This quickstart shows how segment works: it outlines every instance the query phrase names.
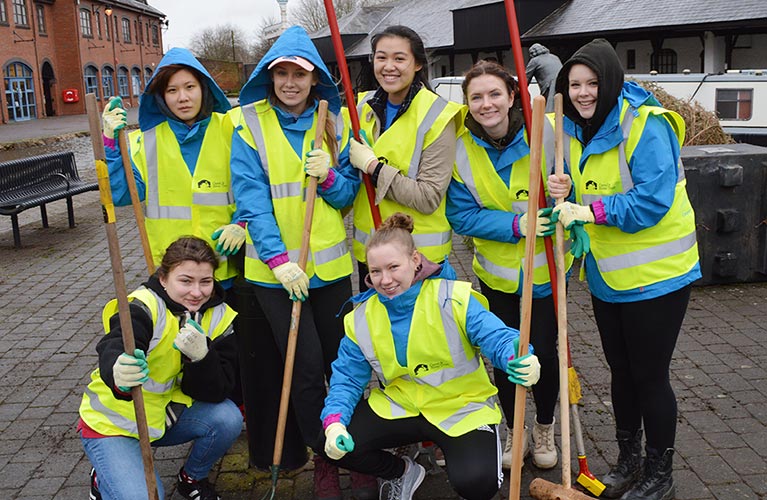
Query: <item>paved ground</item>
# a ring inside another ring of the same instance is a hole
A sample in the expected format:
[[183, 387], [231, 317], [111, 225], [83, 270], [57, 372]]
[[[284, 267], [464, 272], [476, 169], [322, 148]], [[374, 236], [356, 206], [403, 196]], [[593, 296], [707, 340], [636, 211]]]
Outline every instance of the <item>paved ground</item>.
[[[93, 192], [76, 197], [77, 228], [68, 230], [64, 201], [49, 206], [50, 228], [42, 229], [36, 211], [26, 211], [21, 230], [23, 248], [14, 249], [8, 217], [0, 219], [0, 308], [4, 321], [0, 327], [0, 489], [4, 498], [35, 499], [86, 499], [88, 464], [74, 430], [81, 393], [96, 360], [95, 346], [101, 333], [100, 310], [114, 292], [97, 194]], [[678, 499], [767, 499], [767, 332], [767, 285], [761, 284], [695, 287], [672, 367], [672, 380], [679, 399], [677, 453], [674, 464]], [[616, 457], [609, 394], [609, 378], [584, 283], [571, 283], [568, 317], [574, 359], [583, 385], [584, 399], [580, 410], [591, 470], [601, 476]], [[267, 474], [248, 467], [246, 432], [215, 469], [213, 476], [224, 499], [259, 499], [268, 486]], [[130, 208], [116, 211], [128, 287], [136, 287], [144, 277], [143, 262]], [[310, 468], [285, 475], [279, 482], [277, 498], [310, 499], [313, 494]], [[154, 458], [169, 492], [173, 490], [173, 476], [184, 460], [188, 447], [158, 449]], [[435, 471], [418, 491], [415, 499], [455, 499], [443, 472]], [[452, 260], [462, 278], [470, 277], [470, 256], [458, 239]], [[560, 482], [560, 470], [540, 471], [527, 462], [523, 470], [523, 491], [534, 476]], [[87, 175], [93, 164], [77, 156], [80, 172]], [[19, 125], [0, 125], [0, 141], [7, 141], [7, 128]], [[345, 498], [352, 498], [344, 475]], [[506, 497], [507, 485], [498, 498]], [[48, 125], [41, 119], [38, 129]]]

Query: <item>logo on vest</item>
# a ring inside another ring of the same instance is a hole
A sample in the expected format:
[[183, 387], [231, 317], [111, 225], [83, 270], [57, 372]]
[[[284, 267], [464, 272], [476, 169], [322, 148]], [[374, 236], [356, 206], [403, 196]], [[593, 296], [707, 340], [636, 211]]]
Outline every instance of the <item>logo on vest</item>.
[[588, 180], [585, 185], [585, 189], [592, 189], [596, 190], [598, 187], [597, 183], [593, 180]]
[[414, 369], [414, 375], [418, 376], [419, 372], [422, 371], [429, 371], [429, 368], [427, 364], [422, 363], [417, 365]]
[[413, 374], [418, 377], [420, 372], [424, 372], [423, 375], [427, 375], [426, 371], [427, 372], [433, 371], [439, 369], [445, 368], [450, 366], [450, 363], [444, 361], [440, 361], [429, 364], [423, 363], [417, 364], [413, 370]]
[[211, 188], [211, 183], [210, 181], [206, 179], [203, 179], [199, 181], [198, 180], [197, 187], [200, 188], [204, 186], [208, 188]]
[[515, 193], [516, 199], [521, 199], [523, 195], [526, 200], [529, 194], [529, 191], [525, 189], [521, 189]]

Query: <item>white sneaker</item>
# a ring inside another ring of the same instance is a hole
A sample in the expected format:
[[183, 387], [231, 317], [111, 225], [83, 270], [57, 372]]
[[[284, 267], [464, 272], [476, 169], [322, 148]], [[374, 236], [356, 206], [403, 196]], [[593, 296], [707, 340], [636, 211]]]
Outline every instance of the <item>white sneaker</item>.
[[405, 470], [402, 476], [398, 478], [382, 481], [380, 489], [380, 498], [388, 500], [412, 500], [413, 494], [420, 485], [425, 476], [425, 470], [420, 464], [416, 463], [409, 457], [406, 456], [402, 458], [405, 462]]
[[[512, 462], [512, 455], [513, 433], [512, 429], [509, 427], [502, 457], [502, 469], [510, 469]], [[524, 426], [524, 435], [522, 449], [522, 458], [524, 459], [529, 453], [529, 436], [527, 426]]]
[[554, 425], [555, 421], [547, 425], [540, 424], [536, 421], [533, 428], [533, 438], [534, 448], [532, 461], [535, 466], [542, 469], [549, 469], [556, 466], [558, 462], [558, 458], [554, 436]]

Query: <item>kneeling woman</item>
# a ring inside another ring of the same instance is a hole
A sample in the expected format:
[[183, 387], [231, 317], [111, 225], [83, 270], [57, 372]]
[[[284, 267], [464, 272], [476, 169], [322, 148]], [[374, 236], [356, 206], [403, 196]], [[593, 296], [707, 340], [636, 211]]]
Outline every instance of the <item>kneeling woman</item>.
[[[116, 301], [109, 302], [102, 313], [107, 333], [98, 344], [99, 367], [93, 371], [80, 406], [78, 428], [85, 451], [94, 467], [91, 473], [91, 498], [148, 498], [130, 388], [142, 385], [150, 439], [153, 446], [169, 446], [194, 441], [189, 455], [177, 478], [177, 491], [186, 499], [218, 499], [207, 478], [210, 469], [225, 453], [240, 434], [243, 419], [236, 405], [227, 398], [235, 383], [237, 354], [232, 325], [236, 313], [224, 303], [224, 292], [213, 276], [219, 258], [206, 242], [196, 237], [181, 237], [168, 247], [157, 272], [130, 296], [130, 311], [136, 346], [134, 353], [125, 353]], [[159, 497], [164, 498], [162, 483], [158, 478]]]
[[[461, 497], [469, 499], [489, 499], [496, 494], [502, 482], [497, 424], [502, 419], [495, 396], [496, 390], [479, 355], [480, 349], [496, 366], [505, 370], [513, 383], [531, 386], [538, 380], [540, 368], [537, 358], [532, 354], [516, 358], [519, 331], [507, 326], [487, 310], [486, 298], [472, 290], [469, 282], [455, 281], [455, 273], [447, 262], [441, 265], [430, 262], [417, 251], [412, 237], [413, 223], [411, 216], [395, 213], [385, 221], [367, 243], [366, 254], [370, 273], [366, 279], [371, 289], [355, 297], [356, 309], [345, 317], [345, 336], [341, 343], [322, 415], [326, 438], [325, 452], [342, 467], [383, 478], [381, 498], [410, 499], [424, 477], [424, 468], [407, 457], [399, 458], [384, 449], [426, 440], [433, 441], [444, 450], [449, 481]], [[367, 400], [360, 400], [374, 371], [384, 389], [374, 389]]]

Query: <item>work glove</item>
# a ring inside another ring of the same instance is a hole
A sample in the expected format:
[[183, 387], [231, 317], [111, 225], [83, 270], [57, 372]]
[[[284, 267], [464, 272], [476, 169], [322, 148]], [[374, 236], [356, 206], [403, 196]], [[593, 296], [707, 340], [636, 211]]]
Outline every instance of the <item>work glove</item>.
[[[555, 230], [555, 225], [550, 218], [552, 212], [552, 208], [548, 208], [539, 209], [537, 213], [536, 228], [536, 237], [545, 237], [554, 234]], [[519, 230], [523, 237], [526, 237], [527, 225], [527, 212], [520, 217], [518, 222]]]
[[506, 372], [508, 375], [508, 380], [513, 383], [527, 387], [534, 385], [540, 379], [540, 364], [535, 354], [527, 354], [521, 357], [515, 357], [507, 362]]
[[566, 198], [569, 194], [572, 186], [572, 182], [570, 176], [566, 174], [553, 174], [548, 176], [548, 181], [547, 183], [550, 196], [555, 199], [562, 198]]
[[590, 238], [584, 227], [578, 224], [574, 224], [570, 230], [570, 235], [572, 239], [572, 242], [570, 250], [571, 254], [576, 258], [581, 258], [590, 251]]
[[291, 262], [287, 262], [272, 269], [273, 273], [290, 295], [291, 300], [299, 300], [303, 302], [308, 296], [309, 279], [305, 272], [295, 263]]
[[223, 256], [229, 256], [235, 254], [241, 247], [245, 241], [246, 237], [246, 230], [238, 224], [229, 224], [221, 226], [212, 233], [211, 239], [218, 241], [215, 248], [218, 253]]
[[[319, 148], [315, 148], [307, 152], [304, 167], [306, 173], [311, 176], [317, 177], [320, 184], [324, 182], [327, 178], [329, 169], [331, 168], [331, 157], [329, 153]], [[312, 140], [312, 147], [314, 145]]]
[[552, 220], [561, 223], [565, 229], [570, 230], [573, 224], [577, 224], [594, 223], [594, 215], [590, 207], [569, 202], [564, 202], [555, 206], [551, 215]]
[[122, 353], [117, 359], [113, 367], [113, 373], [114, 383], [121, 392], [130, 392], [130, 387], [139, 386], [148, 380], [149, 371], [145, 353], [140, 349], [135, 349], [133, 355]]
[[208, 354], [208, 348], [207, 337], [204, 333], [200, 325], [193, 320], [188, 319], [178, 332], [174, 341], [173, 346], [193, 362], [201, 361]]
[[340, 460], [345, 454], [354, 450], [354, 442], [347, 430], [346, 426], [339, 422], [333, 422], [325, 430], [326, 440], [324, 450], [328, 457], [334, 460]]
[[123, 128], [127, 125], [127, 113], [123, 106], [121, 97], [112, 97], [108, 102], [102, 113], [102, 117], [103, 135], [110, 139], [117, 139], [119, 130]]
[[363, 142], [357, 141], [354, 137], [350, 141], [350, 148], [349, 159], [353, 166], [358, 169], [367, 174], [369, 165], [374, 162], [378, 163], [378, 158], [369, 144], [365, 132], [360, 129], [360, 136]]

